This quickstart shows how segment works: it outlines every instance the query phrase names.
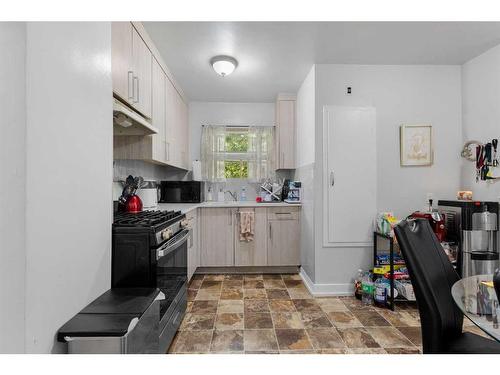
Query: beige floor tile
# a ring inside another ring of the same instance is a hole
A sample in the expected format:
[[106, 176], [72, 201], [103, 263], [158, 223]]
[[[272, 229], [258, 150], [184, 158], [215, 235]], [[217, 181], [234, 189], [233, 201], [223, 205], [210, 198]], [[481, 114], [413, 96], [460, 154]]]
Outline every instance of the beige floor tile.
[[398, 327], [397, 329], [407, 338], [415, 345], [418, 346], [422, 345], [422, 342], [421, 331], [420, 327]]
[[338, 333], [336, 329], [332, 328], [322, 328], [318, 329], [306, 329], [307, 333], [312, 344], [315, 349], [323, 349], [342, 348], [346, 347], [346, 345]]
[[263, 280], [246, 280], [245, 278], [243, 286], [244, 289], [264, 289], [264, 284]]
[[197, 295], [198, 291], [197, 289], [188, 289], [187, 292], [187, 300], [190, 301], [194, 301]]
[[313, 299], [314, 297], [309, 293], [307, 289], [303, 288], [291, 288], [286, 290], [288, 290], [291, 299]]
[[344, 348], [335, 348], [333, 349], [324, 349], [316, 350], [316, 353], [319, 354], [348, 354], [348, 350], [350, 349]]
[[200, 289], [196, 295], [197, 296], [193, 299], [196, 301], [201, 300], [219, 300], [221, 295], [221, 290], [217, 291]]
[[273, 329], [263, 329], [261, 330], [244, 330], [244, 348], [246, 353], [253, 352], [278, 352], [278, 346], [275, 334]]
[[261, 299], [266, 300], [267, 298], [266, 290], [264, 289], [244, 289], [243, 295], [245, 300], [248, 299]]
[[286, 289], [266, 289], [267, 297], [270, 300], [283, 300], [290, 299], [290, 297]]
[[178, 332], [175, 339], [171, 352], [174, 353], [205, 353], [209, 352], [212, 336], [212, 330], [205, 331], [186, 331]]
[[264, 279], [264, 287], [267, 289], [286, 289], [286, 288], [285, 284], [282, 279]]
[[382, 348], [350, 348], [349, 350], [348, 348], [347, 354], [387, 354], [386, 350], [385, 350]]
[[299, 312], [301, 319], [304, 324], [305, 328], [329, 328], [334, 326], [332, 324], [324, 312]]
[[215, 326], [215, 330], [239, 330], [244, 328], [244, 322], [242, 313], [220, 313], [216, 315]]
[[302, 280], [301, 276], [298, 274], [283, 274], [281, 275], [283, 280]]
[[390, 348], [403, 347], [414, 346], [401, 332], [399, 332], [396, 328], [392, 327], [367, 327], [366, 329], [375, 340], [384, 348]]
[[395, 327], [407, 327], [411, 326], [416, 327], [420, 327], [420, 323], [418, 319], [409, 312], [407, 311], [392, 311], [388, 309], [377, 309], [376, 311]]
[[314, 299], [295, 299], [297, 300], [293, 300], [293, 302], [297, 311], [302, 312], [322, 312], [321, 308], [320, 307]]
[[199, 278], [195, 279], [193, 278], [189, 284], [188, 288], [191, 289], [199, 289], [201, 287], [203, 280], [203, 278]]
[[243, 353], [244, 347], [243, 330], [231, 330], [221, 331], [215, 330], [213, 334], [210, 351], [214, 353], [226, 353], [230, 352]]
[[313, 348], [306, 332], [304, 329], [276, 329], [275, 331], [280, 351], [283, 350], [302, 350], [313, 349]]
[[379, 314], [375, 311], [353, 310], [353, 315], [361, 322], [363, 326], [368, 327], [386, 326], [390, 326], [390, 323]]
[[243, 313], [244, 311], [244, 307], [243, 300], [220, 300], [218, 306], [218, 313]]
[[192, 302], [192, 305], [190, 309], [190, 312], [194, 314], [204, 314], [217, 313], [218, 301], [216, 300], [210, 300], [208, 301], [196, 301]]
[[200, 290], [219, 291], [222, 289], [222, 281], [217, 281], [207, 280], [205, 279], [202, 283], [200, 289]]
[[293, 289], [298, 289], [305, 288], [305, 286], [302, 280], [288, 279], [284, 279], [286, 280], [283, 280], [286, 287], [286, 288]]
[[182, 331], [206, 330], [210, 330], [213, 329], [214, 325], [215, 318], [215, 314], [195, 314], [187, 313], [184, 318], [180, 326], [179, 330]]
[[335, 327], [340, 328], [348, 328], [363, 327], [362, 323], [350, 312], [339, 311], [341, 312], [334, 311], [328, 313], [328, 317], [331, 322]]
[[222, 283], [222, 288], [223, 290], [234, 289], [243, 289], [243, 280], [224, 280]]
[[279, 312], [275, 313], [271, 313], [274, 324], [275, 329], [301, 329], [305, 327], [302, 321], [299, 313], [295, 312]]
[[293, 302], [294, 301], [288, 300], [270, 300], [269, 303], [270, 310], [273, 312], [295, 312], [297, 311]]
[[244, 313], [244, 329], [269, 329], [273, 328], [273, 324], [272, 319], [270, 313], [252, 313], [246, 312], [248, 313]]
[[261, 274], [248, 274], [244, 275], [244, 280], [263, 280], [263, 275]]
[[380, 346], [368, 332], [365, 328], [348, 328], [346, 329], [338, 329], [338, 331], [343, 340], [349, 348], [379, 348]]
[[270, 312], [269, 308], [269, 304], [267, 300], [245, 300], [244, 303], [244, 310], [246, 313], [261, 312]]
[[421, 354], [420, 350], [418, 348], [414, 347], [400, 347], [396, 348], [385, 348], [385, 351], [389, 354]]
[[243, 299], [243, 289], [222, 289], [221, 295], [220, 298], [222, 300], [239, 300]]

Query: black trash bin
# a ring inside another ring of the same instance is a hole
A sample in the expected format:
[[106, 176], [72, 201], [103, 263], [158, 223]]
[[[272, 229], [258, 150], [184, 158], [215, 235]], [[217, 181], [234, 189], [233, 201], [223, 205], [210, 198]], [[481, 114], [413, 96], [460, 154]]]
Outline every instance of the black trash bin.
[[159, 305], [160, 291], [155, 288], [114, 288], [109, 290], [92, 302], [59, 329], [57, 340], [68, 343], [68, 353], [107, 354], [158, 353]]

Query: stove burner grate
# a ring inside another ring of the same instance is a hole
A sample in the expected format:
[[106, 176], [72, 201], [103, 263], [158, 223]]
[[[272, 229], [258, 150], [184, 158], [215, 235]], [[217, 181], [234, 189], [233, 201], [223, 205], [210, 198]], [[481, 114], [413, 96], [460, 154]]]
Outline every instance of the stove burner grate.
[[138, 213], [116, 213], [115, 215], [113, 224], [116, 226], [145, 227], [151, 227], [160, 224], [162, 224], [177, 217], [183, 214], [179, 211], [143, 211]]

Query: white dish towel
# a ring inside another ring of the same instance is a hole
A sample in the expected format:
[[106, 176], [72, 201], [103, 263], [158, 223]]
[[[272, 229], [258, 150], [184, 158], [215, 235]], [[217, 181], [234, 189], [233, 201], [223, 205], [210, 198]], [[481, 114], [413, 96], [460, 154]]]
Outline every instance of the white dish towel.
[[240, 211], [240, 241], [244, 241], [248, 242], [253, 241], [254, 237], [255, 223], [255, 215], [254, 211]]

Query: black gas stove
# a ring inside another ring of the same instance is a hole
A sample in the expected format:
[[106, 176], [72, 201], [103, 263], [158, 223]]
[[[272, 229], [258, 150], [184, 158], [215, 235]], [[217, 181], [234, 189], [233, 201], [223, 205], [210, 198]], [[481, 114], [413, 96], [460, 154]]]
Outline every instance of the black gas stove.
[[160, 345], [166, 350], [184, 315], [187, 304], [187, 241], [190, 234], [185, 215], [178, 211], [145, 211], [138, 213], [116, 213], [114, 218], [113, 227], [112, 254], [112, 288], [143, 287], [152, 287], [159, 288], [164, 297], [160, 302]]

